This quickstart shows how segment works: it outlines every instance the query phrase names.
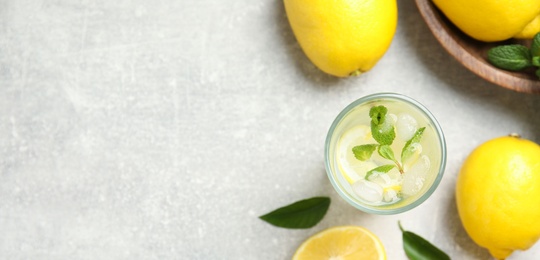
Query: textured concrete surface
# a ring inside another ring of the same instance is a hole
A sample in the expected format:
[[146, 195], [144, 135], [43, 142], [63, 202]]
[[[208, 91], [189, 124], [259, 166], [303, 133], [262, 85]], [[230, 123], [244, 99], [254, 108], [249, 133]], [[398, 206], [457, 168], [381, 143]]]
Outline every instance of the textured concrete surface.
[[[412, 1], [399, 1], [399, 25], [391, 48], [373, 70], [357, 78], [338, 79], [325, 75], [310, 63], [300, 49], [289, 27], [282, 2], [277, 0], [249, 1], [184, 1], [2, 0], [0, 4], [0, 259], [289, 259], [300, 243], [312, 234], [331, 226], [354, 224], [367, 227], [380, 237], [386, 247], [389, 259], [405, 259], [397, 222], [428, 239], [457, 259], [490, 259], [486, 251], [473, 244], [461, 226], [454, 203], [454, 186], [459, 167], [469, 152], [483, 141], [515, 131], [540, 143], [540, 97], [512, 92], [484, 81], [461, 66], [439, 46], [425, 25]], [[383, 91], [398, 92], [415, 98], [430, 109], [442, 125], [448, 143], [448, 167], [439, 188], [427, 202], [409, 212], [392, 216], [374, 216], [359, 212], [340, 199], [327, 180], [323, 163], [324, 138], [333, 119], [342, 108], [360, 96]], [[327, 216], [316, 227], [305, 230], [285, 230], [268, 225], [256, 217], [299, 199], [322, 195], [331, 196], [332, 203]], [[513, 255], [510, 259], [540, 259], [540, 249], [538, 245], [527, 252]]]

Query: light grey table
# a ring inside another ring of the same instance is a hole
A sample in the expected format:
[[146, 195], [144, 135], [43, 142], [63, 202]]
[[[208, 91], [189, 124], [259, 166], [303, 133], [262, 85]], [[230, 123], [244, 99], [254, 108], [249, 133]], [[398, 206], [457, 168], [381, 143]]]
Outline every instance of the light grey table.
[[[381, 237], [390, 259], [405, 259], [397, 222], [428, 239], [457, 259], [489, 259], [487, 251], [475, 245], [462, 228], [454, 202], [455, 180], [464, 159], [473, 148], [489, 139], [515, 132], [540, 143], [540, 97], [512, 92], [486, 82], [464, 68], [443, 50], [428, 30], [412, 1], [399, 1], [399, 22], [394, 40], [389, 50], [373, 70], [357, 78], [339, 79], [325, 75], [311, 64], [299, 47], [289, 26], [282, 1], [206, 1], [140, 1], [0, 0], [0, 259], [289, 259], [301, 242], [316, 232], [336, 225], [362, 225]], [[448, 147], [448, 162], [445, 175], [437, 191], [422, 205], [406, 213], [390, 216], [375, 216], [359, 212], [339, 197], [327, 179], [323, 163], [323, 149], [326, 132], [337, 113], [353, 100], [368, 94], [388, 91], [402, 93], [420, 101], [438, 118], [446, 135]], [[274, 227], [259, 220], [258, 216], [283, 205], [312, 196], [331, 196], [332, 202], [328, 214], [316, 227], [305, 230], [287, 230]], [[539, 243], [532, 250], [514, 255], [509, 259], [540, 259]]]

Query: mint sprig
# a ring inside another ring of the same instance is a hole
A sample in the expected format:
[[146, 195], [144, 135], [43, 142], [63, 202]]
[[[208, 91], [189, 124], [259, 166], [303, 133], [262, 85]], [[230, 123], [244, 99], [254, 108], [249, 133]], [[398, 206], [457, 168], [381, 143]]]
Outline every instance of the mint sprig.
[[[540, 34], [540, 32], [533, 37], [532, 45], [530, 49], [523, 45], [519, 44], [503, 45], [492, 48], [487, 52], [488, 61], [498, 68], [511, 71], [519, 71], [533, 66], [540, 67]], [[540, 68], [536, 70], [536, 74], [540, 79]]]
[[394, 126], [388, 119], [388, 109], [382, 105], [371, 107], [369, 114], [371, 121], [371, 129], [373, 138], [379, 143], [377, 144], [366, 144], [353, 147], [352, 151], [356, 159], [363, 161], [369, 160], [376, 149], [381, 157], [391, 161], [395, 164], [393, 165], [383, 165], [370, 170], [366, 173], [365, 178], [366, 180], [373, 175], [374, 172], [379, 172], [386, 173], [395, 167], [397, 167], [400, 173], [404, 173], [403, 163], [413, 155], [416, 148], [415, 144], [419, 143], [425, 128], [425, 126], [417, 130], [411, 139], [406, 142], [401, 152], [401, 162], [396, 159], [395, 154], [390, 145], [392, 144], [396, 136]]
[[377, 106], [370, 108], [369, 115], [371, 119], [371, 130], [373, 138], [381, 145], [391, 145], [395, 139], [395, 135], [394, 126], [388, 121], [387, 116], [388, 111], [386, 107], [381, 105], [382, 106]]

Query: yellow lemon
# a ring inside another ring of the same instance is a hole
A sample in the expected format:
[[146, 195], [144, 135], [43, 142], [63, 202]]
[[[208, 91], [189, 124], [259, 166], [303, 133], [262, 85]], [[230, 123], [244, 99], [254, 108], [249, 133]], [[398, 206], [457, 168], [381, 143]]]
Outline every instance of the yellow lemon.
[[435, 4], [445, 15], [454, 24], [465, 33], [471, 37], [481, 41], [490, 42], [506, 40], [518, 36], [532, 38], [534, 34], [540, 31], [538, 27], [534, 31], [534, 25], [528, 28], [526, 32], [522, 33], [528, 25], [532, 23], [535, 18], [540, 15], [540, 0], [432, 0]]
[[320, 69], [329, 74], [340, 77], [359, 74], [370, 70], [386, 52], [390, 45], [397, 26], [397, 7], [396, 0], [284, 0], [285, 8], [292, 29], [302, 49], [309, 59]]
[[504, 259], [516, 250], [525, 250], [532, 246], [540, 237], [540, 146], [534, 142], [514, 136], [495, 138], [480, 145], [466, 159], [461, 169], [457, 180], [456, 191], [456, 199], [458, 212], [464, 227], [471, 238], [479, 245], [488, 249], [493, 256], [498, 259]]
[[536, 34], [540, 32], [540, 13], [536, 18], [527, 25], [521, 32], [514, 36], [514, 38], [523, 39], [532, 39]]
[[367, 229], [357, 226], [340, 226], [327, 229], [319, 233], [314, 235], [305, 241], [297, 250], [292, 260], [328, 260], [332, 259], [349, 260], [386, 260], [386, 255], [383, 245], [377, 237]]

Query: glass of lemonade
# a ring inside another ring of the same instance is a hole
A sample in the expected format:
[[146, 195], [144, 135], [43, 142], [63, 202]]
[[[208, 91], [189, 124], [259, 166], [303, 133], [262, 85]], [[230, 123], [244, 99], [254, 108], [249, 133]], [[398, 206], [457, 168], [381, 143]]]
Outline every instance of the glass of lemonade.
[[381, 214], [397, 214], [414, 208], [427, 199], [434, 191], [442, 178], [446, 162], [446, 146], [443, 133], [437, 121], [425, 107], [416, 101], [404, 95], [393, 93], [379, 93], [363, 97], [348, 105], [336, 118], [330, 128], [325, 142], [325, 161], [328, 177], [339, 195], [356, 208], [368, 213]]

